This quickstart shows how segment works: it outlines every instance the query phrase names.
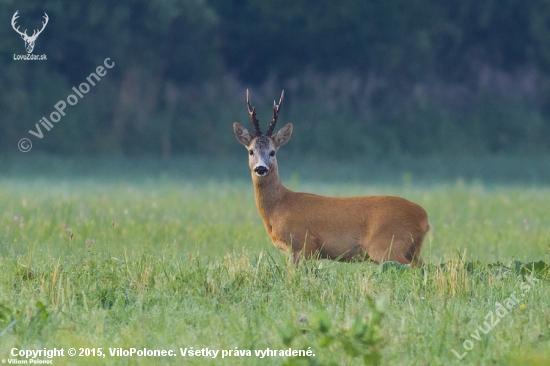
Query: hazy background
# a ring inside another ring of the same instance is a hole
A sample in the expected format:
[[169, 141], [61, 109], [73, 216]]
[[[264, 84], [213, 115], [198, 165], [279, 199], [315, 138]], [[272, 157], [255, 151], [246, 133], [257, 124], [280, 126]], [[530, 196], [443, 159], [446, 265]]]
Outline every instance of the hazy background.
[[[294, 122], [295, 134], [285, 153], [337, 159], [388, 156], [538, 156], [550, 153], [550, 2], [543, 0], [474, 0], [312, 1], [195, 0], [163, 1], [134, 0], [81, 2], [28, 0], [21, 1], [0, 0], [0, 152], [21, 154], [16, 145], [23, 136], [32, 139], [34, 149], [28, 154], [95, 155], [142, 157], [165, 157], [191, 154], [202, 156], [234, 156], [244, 152], [233, 136], [231, 125], [236, 119], [250, 127], [245, 102], [245, 90], [249, 87], [263, 130], [271, 118], [271, 104], [284, 87], [286, 97], [279, 123]], [[40, 139], [28, 134], [42, 116], [49, 116], [58, 100], [64, 100], [108, 56], [116, 65], [74, 106], [67, 106], [65, 117]], [[26, 54], [21, 37], [11, 28], [10, 20], [17, 9], [21, 17], [16, 21], [21, 30], [40, 28], [44, 11], [49, 15], [49, 24], [39, 36], [33, 54], [47, 54], [47, 61], [13, 61], [13, 54]]]

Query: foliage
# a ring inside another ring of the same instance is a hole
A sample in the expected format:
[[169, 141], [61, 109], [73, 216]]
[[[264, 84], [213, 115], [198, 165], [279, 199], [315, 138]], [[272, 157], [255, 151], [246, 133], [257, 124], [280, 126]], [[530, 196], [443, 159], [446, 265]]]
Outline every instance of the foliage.
[[[64, 153], [115, 152], [130, 141], [145, 139], [158, 132], [147, 120], [166, 110], [171, 96], [165, 96], [171, 85], [196, 83], [215, 76], [221, 66], [217, 51], [218, 45], [215, 30], [218, 17], [204, 1], [188, 0], [156, 1], [131, 0], [114, 4], [108, 1], [88, 2], [53, 2], [29, 1], [15, 9], [14, 5], [0, 7], [0, 18], [9, 20], [17, 9], [21, 15], [19, 22], [30, 29], [47, 12], [50, 22], [38, 39], [35, 53], [47, 55], [48, 61], [24, 62], [7, 58], [3, 61], [0, 82], [9, 93], [3, 93], [0, 99], [0, 107], [3, 111], [2, 126], [7, 125], [8, 137], [22, 136], [43, 116], [48, 117], [58, 100], [65, 100], [72, 92], [71, 87], [80, 85], [107, 57], [116, 64], [102, 79], [58, 124], [64, 127], [56, 129], [44, 141], [43, 149]], [[0, 50], [7, 55], [24, 53], [21, 40], [9, 26], [0, 28]], [[9, 139], [0, 142], [5, 149]]]
[[[473, 153], [480, 154], [549, 153], [550, 147], [549, 99], [550, 79], [549, 5], [547, 1], [397, 0], [390, 2], [330, 1], [174, 0], [164, 1], [126, 0], [113, 4], [104, 0], [92, 2], [30, 1], [16, 5], [11, 0], [0, 1], [0, 16], [6, 26], [0, 29], [0, 83], [6, 92], [0, 95], [1, 122], [0, 151], [15, 151], [18, 140], [28, 136], [42, 116], [49, 116], [58, 100], [63, 100], [109, 56], [116, 65], [43, 139], [33, 139], [35, 149], [60, 154], [163, 155], [190, 153], [219, 156], [236, 152], [229, 127], [235, 119], [246, 118], [243, 97], [246, 88], [253, 88], [253, 100], [268, 114], [270, 101], [284, 88], [289, 91], [282, 114], [310, 133], [300, 132], [300, 149], [304, 152], [342, 157], [395, 153], [416, 155]], [[14, 61], [12, 55], [24, 53], [23, 42], [7, 23], [17, 9], [20, 14], [19, 24], [29, 29], [39, 26], [44, 11], [50, 15], [50, 22], [39, 38], [34, 53], [47, 55], [48, 61]]]
[[290, 1], [231, 1], [215, 0], [211, 3], [220, 15], [221, 27], [227, 31], [222, 34], [223, 42], [222, 50], [226, 64], [248, 81], [256, 82], [264, 80], [272, 71], [285, 77], [299, 75], [309, 66], [322, 71], [349, 69], [365, 72], [373, 72], [403, 80], [424, 80], [427, 75], [446, 80], [463, 80], [468, 78], [476, 64], [488, 65], [497, 69], [511, 70], [531, 64], [543, 67], [547, 64], [545, 53], [550, 49], [547, 42], [541, 42], [548, 33], [548, 24], [544, 19], [549, 15], [548, 2], [534, 0], [522, 2], [512, 0], [500, 1], [451, 0], [445, 1], [430, 0], [379, 2], [308, 0], [298, 3]]
[[[382, 332], [381, 325], [383, 313], [383, 307], [380, 301], [376, 302], [372, 297], [367, 296], [366, 301], [371, 309], [371, 313], [368, 317], [364, 317], [354, 312], [350, 325], [333, 324], [330, 314], [324, 311], [314, 314], [310, 321], [304, 316], [298, 320], [303, 326], [297, 326], [297, 322], [288, 321], [280, 331], [284, 344], [288, 346], [299, 342], [301, 349], [316, 349], [317, 356], [321, 358], [326, 354], [343, 351], [342, 357], [350, 357], [348, 363], [371, 365], [377, 365], [381, 364]], [[283, 364], [288, 366], [304, 364], [304, 357], [291, 357]], [[307, 358], [308, 364], [317, 365], [316, 357]], [[336, 365], [342, 363], [342, 359], [337, 363], [332, 363]]]

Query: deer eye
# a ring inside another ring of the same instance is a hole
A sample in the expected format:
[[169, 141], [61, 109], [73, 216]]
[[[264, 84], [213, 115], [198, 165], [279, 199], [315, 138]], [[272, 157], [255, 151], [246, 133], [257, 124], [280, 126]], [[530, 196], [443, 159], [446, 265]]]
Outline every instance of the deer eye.
[[253, 150], [249, 150], [249, 155], [251, 156], [255, 155], [254, 154]]
[[275, 155], [275, 151], [271, 151], [269, 155], [271, 156], [269, 157], [274, 157]]

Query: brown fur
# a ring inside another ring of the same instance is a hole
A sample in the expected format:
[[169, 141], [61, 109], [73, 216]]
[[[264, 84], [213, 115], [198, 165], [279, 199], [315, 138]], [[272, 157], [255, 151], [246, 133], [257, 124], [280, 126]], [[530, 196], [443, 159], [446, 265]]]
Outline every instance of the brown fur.
[[423, 265], [420, 254], [424, 237], [429, 229], [428, 216], [422, 207], [403, 198], [390, 196], [354, 197], [339, 198], [319, 196], [314, 194], [293, 192], [282, 186], [276, 166], [267, 176], [261, 178], [252, 173], [256, 203], [266, 229], [276, 247], [283, 251], [291, 253], [296, 263], [301, 256], [308, 258], [317, 253], [321, 258], [336, 259], [344, 261], [369, 259], [378, 263], [390, 260], [406, 264]]
[[[275, 152], [290, 139], [294, 127], [289, 123], [273, 136], [253, 136], [236, 121], [233, 126], [236, 139], [249, 150], [249, 164], [252, 174], [256, 203], [266, 229], [274, 244], [278, 249], [292, 254], [294, 261], [298, 262], [301, 257], [309, 258], [316, 255], [321, 258], [336, 259], [345, 261], [370, 259], [378, 264], [390, 260], [406, 264], [423, 265], [420, 255], [424, 237], [430, 228], [426, 211], [420, 206], [403, 198], [391, 196], [373, 196], [337, 198], [290, 191], [283, 186], [280, 180]], [[255, 172], [261, 164], [261, 169]]]

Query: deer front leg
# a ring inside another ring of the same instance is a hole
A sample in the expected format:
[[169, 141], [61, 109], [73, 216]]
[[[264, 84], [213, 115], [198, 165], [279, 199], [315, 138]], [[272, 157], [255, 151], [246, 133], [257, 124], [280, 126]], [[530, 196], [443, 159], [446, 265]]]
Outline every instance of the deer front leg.
[[276, 248], [282, 252], [286, 253], [287, 254], [292, 255], [293, 262], [294, 262], [297, 266], [300, 261], [300, 259], [304, 257], [303, 252], [294, 247], [292, 247], [291, 243], [281, 240], [273, 240], [273, 242]]
[[310, 232], [306, 232], [301, 235], [297, 235], [293, 237], [291, 248], [294, 262], [297, 266], [301, 259], [308, 259], [314, 256], [321, 256], [322, 253], [320, 252], [321, 248], [319, 245], [319, 240]]
[[307, 259], [314, 255], [318, 249], [319, 249], [315, 238], [305, 232], [301, 234], [292, 234], [288, 232], [280, 233], [273, 230], [270, 233], [272, 241], [276, 248], [285, 253], [292, 255], [293, 263], [298, 264], [301, 259]]

